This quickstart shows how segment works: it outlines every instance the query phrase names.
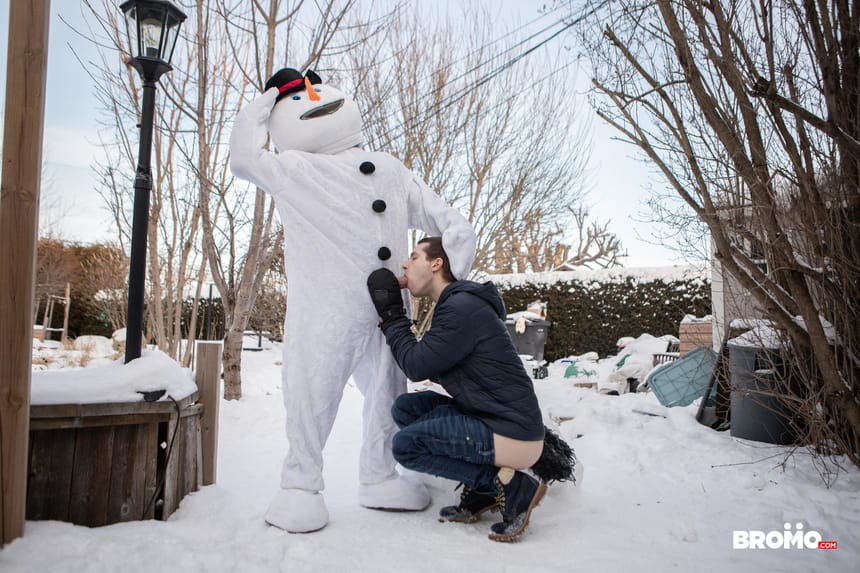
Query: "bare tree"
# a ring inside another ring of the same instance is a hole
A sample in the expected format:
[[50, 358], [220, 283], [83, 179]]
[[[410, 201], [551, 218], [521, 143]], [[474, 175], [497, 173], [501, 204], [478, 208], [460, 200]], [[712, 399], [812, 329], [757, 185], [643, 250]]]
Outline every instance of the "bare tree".
[[733, 0], [725, 3], [689, 0], [613, 1], [590, 17], [582, 35], [594, 60], [598, 113], [638, 147], [657, 166], [670, 187], [707, 226], [718, 263], [752, 294], [763, 310], [786, 334], [791, 350], [785, 354], [803, 383], [805, 399], [793, 404], [812, 428], [810, 439], [821, 447], [834, 447], [860, 466], [860, 327], [854, 317], [860, 309], [860, 266], [856, 254], [860, 245], [860, 89], [860, 7], [849, 1]]
[[91, 308], [102, 315], [108, 320], [113, 330], [121, 329], [126, 324], [127, 308], [127, 280], [129, 269], [129, 262], [126, 253], [116, 245], [106, 244], [92, 247], [89, 255], [81, 261], [82, 274], [90, 284], [94, 293], [92, 300], [86, 301]]
[[59, 240], [63, 239], [63, 233], [60, 227], [61, 221], [71, 209], [68, 198], [58, 191], [55, 182], [55, 177], [52, 170], [47, 163], [43, 163], [40, 186], [39, 213], [39, 237]]
[[[39, 209], [39, 239], [45, 239], [63, 241], [63, 234], [60, 225], [61, 221], [70, 209], [69, 201], [63, 194], [58, 191], [55, 185], [56, 178], [53, 170], [49, 165], [47, 161], [43, 161], [40, 178]], [[50, 141], [46, 141], [45, 145], [46, 157], [50, 157]], [[0, 135], [0, 156], [2, 156], [2, 135]], [[0, 123], [3, 123], [3, 113], [0, 113]], [[37, 293], [35, 300], [39, 298]]]
[[[586, 268], [598, 267], [607, 268], [621, 264], [618, 260], [622, 253], [620, 240], [608, 230], [610, 222], [600, 223], [593, 221], [589, 221], [589, 212], [585, 207], [580, 206], [575, 209], [571, 208], [577, 234], [573, 241], [569, 240], [564, 243], [557, 243], [554, 247], [544, 246], [543, 258], [537, 258], [531, 263], [534, 270], [550, 270], [563, 264], [570, 266], [582, 266]], [[536, 255], [540, 257], [541, 253], [538, 249]]]
[[[260, 334], [264, 333], [276, 340], [281, 340], [283, 336], [284, 319], [287, 302], [287, 277], [285, 272], [283, 256], [283, 240], [278, 240], [272, 249], [270, 265], [259, 287], [248, 323], [249, 328]], [[281, 236], [280, 228], [277, 235]]]
[[41, 238], [38, 243], [36, 258], [34, 304], [33, 312], [35, 317], [34, 324], [42, 324], [42, 320], [37, 316], [40, 308], [49, 302], [49, 297], [63, 294], [66, 283], [72, 282], [73, 272], [77, 261], [71, 249], [61, 240]]
[[[574, 81], [571, 64], [551, 50], [530, 56], [555, 29], [538, 38], [500, 40], [492, 24], [493, 16], [469, 5], [456, 22], [438, 22], [419, 12], [399, 12], [378, 43], [366, 43], [348, 53], [348, 67], [357, 70], [354, 80], [356, 97], [364, 116], [369, 146], [395, 154], [469, 218], [479, 237], [474, 267], [476, 271], [501, 272], [539, 270], [553, 258], [548, 253], [562, 253], [565, 233], [585, 198], [589, 134], [581, 112], [570, 104]], [[603, 248], [617, 253], [617, 240], [603, 244]]]

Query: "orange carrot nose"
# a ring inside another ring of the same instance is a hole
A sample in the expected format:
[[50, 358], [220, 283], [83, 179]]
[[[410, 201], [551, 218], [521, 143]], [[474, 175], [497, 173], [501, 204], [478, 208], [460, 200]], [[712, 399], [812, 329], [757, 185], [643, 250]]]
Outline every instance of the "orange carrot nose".
[[304, 81], [308, 95], [308, 96], [311, 101], [319, 101], [321, 98], [314, 89], [309, 79], [305, 77]]

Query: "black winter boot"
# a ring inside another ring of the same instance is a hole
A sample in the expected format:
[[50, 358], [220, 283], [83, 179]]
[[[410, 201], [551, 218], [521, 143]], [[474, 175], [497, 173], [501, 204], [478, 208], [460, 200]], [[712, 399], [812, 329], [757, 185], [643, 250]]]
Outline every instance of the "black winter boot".
[[527, 474], [507, 468], [502, 468], [495, 479], [498, 490], [497, 501], [502, 513], [503, 521], [494, 524], [489, 535], [489, 539], [502, 542], [509, 542], [517, 540], [523, 533], [528, 525], [531, 513], [535, 507], [539, 504], [546, 492], [546, 483], [539, 481]]
[[439, 521], [446, 522], [472, 523], [478, 520], [481, 515], [487, 511], [496, 512], [499, 510], [495, 497], [490, 495], [480, 494], [470, 487], [462, 483], [463, 487], [460, 497], [460, 501], [458, 505], [454, 506], [446, 506], [441, 509], [439, 515]]

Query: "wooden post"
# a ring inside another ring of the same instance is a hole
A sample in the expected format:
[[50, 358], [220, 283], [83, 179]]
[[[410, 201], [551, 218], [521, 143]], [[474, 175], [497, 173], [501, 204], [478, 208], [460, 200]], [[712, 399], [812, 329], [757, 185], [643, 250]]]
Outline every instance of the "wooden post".
[[0, 544], [4, 545], [23, 535], [25, 518], [31, 369], [32, 311], [33, 306], [46, 77], [50, 0], [10, 0], [6, 87], [5, 120], [0, 191], [0, 474]]
[[222, 343], [218, 341], [197, 341], [196, 379], [199, 395], [198, 402], [203, 405], [202, 428], [202, 447], [203, 485], [210, 485], [216, 482], [217, 457], [218, 425], [219, 406], [221, 395], [220, 388]]
[[61, 338], [61, 342], [65, 343], [67, 338], [69, 317], [70, 313], [70, 284], [71, 283], [67, 282], [65, 288], [65, 294], [64, 317], [63, 328]]

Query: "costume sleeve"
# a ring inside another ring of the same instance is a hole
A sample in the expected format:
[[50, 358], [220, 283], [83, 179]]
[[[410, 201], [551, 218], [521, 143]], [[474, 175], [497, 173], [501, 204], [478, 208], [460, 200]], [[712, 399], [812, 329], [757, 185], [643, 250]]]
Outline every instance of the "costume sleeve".
[[455, 209], [449, 205], [417, 176], [410, 173], [412, 181], [409, 187], [408, 223], [411, 228], [419, 229], [431, 235], [438, 235], [442, 237], [442, 245], [449, 259], [455, 279], [467, 279], [474, 260], [477, 240], [471, 224]]
[[428, 379], [438, 380], [439, 375], [449, 370], [457, 364], [473, 350], [475, 343], [471, 322], [467, 316], [458, 316], [452, 305], [442, 305], [437, 307], [434, 313], [432, 325], [419, 342], [412, 332], [409, 321], [403, 320], [388, 327], [385, 332], [385, 336], [397, 363], [409, 379], [416, 381]]
[[230, 168], [235, 176], [248, 181], [271, 193], [278, 188], [279, 170], [276, 155], [265, 148], [268, 136], [266, 124], [278, 94], [277, 88], [271, 88], [248, 104], [237, 114], [232, 130], [230, 142]]

